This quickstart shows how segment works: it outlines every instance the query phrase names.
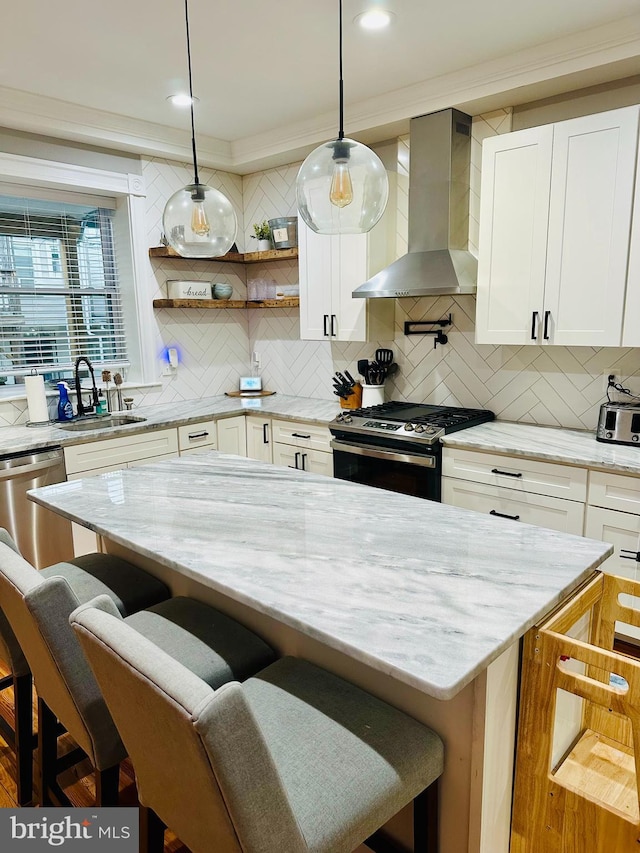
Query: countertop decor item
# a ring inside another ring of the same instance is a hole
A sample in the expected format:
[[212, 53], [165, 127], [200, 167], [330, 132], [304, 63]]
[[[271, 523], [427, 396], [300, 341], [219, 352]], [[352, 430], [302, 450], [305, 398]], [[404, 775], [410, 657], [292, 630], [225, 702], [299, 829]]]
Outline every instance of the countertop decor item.
[[191, 125], [191, 138], [193, 157], [194, 181], [172, 195], [166, 204], [163, 215], [163, 231], [169, 245], [182, 257], [215, 257], [223, 255], [228, 252], [235, 240], [237, 231], [237, 218], [231, 202], [222, 192], [200, 182], [197, 163], [189, 27], [188, 0], [185, 0], [185, 14]]
[[234, 288], [230, 285], [225, 283], [215, 283], [213, 291], [215, 299], [222, 300], [229, 299], [231, 296]]
[[254, 231], [253, 239], [257, 239], [258, 243], [258, 251], [267, 251], [271, 250], [271, 230], [267, 220], [264, 220], [260, 223], [254, 223], [252, 227]]
[[268, 220], [271, 231], [271, 238], [275, 249], [295, 248], [298, 244], [297, 235], [297, 217], [282, 217]]
[[339, 131], [337, 139], [323, 144], [310, 153], [303, 163], [298, 173], [296, 185], [297, 203], [300, 215], [311, 230], [319, 234], [364, 233], [369, 232], [383, 215], [388, 199], [389, 185], [385, 167], [376, 154], [366, 146], [344, 136], [343, 51], [343, 2], [339, 1]]
[[211, 282], [195, 280], [167, 280], [167, 288], [168, 298], [173, 299], [212, 299], [212, 287]]

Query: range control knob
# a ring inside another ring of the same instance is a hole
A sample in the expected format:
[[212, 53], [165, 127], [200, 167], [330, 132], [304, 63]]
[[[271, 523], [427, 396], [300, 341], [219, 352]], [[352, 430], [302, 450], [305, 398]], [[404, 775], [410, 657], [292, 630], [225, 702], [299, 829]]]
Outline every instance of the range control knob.
[[350, 415], [346, 414], [348, 415], [343, 415], [342, 420], [343, 422], [348, 424], [351, 423], [352, 423], [352, 419], [351, 415]]
[[406, 423], [404, 426], [405, 431], [414, 431], [415, 428], [413, 423], [408, 422], [410, 423]]
[[433, 426], [428, 426], [425, 431], [428, 433], [426, 434], [432, 435], [436, 433], [437, 432], [437, 428]]
[[611, 432], [607, 432], [606, 431], [605, 436], [608, 439], [612, 439], [613, 437], [613, 433]]
[[336, 417], [336, 422], [341, 423], [343, 422], [344, 418], [343, 414], [341, 413], [339, 413]]
[[638, 434], [633, 434], [632, 436], [632, 440], [633, 442], [637, 442], [639, 441], [639, 437]]
[[416, 425], [415, 430], [416, 433], [421, 433], [425, 432], [425, 426], [421, 424], [417, 424], [419, 425]]

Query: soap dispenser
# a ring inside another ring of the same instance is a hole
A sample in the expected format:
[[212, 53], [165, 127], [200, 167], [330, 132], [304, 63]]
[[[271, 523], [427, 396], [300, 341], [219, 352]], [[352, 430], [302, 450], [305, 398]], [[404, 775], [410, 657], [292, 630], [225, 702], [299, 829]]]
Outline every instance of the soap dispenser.
[[58, 420], [61, 421], [70, 420], [74, 418], [72, 405], [68, 396], [69, 388], [66, 382], [58, 382], [57, 386], [60, 396], [58, 404]]

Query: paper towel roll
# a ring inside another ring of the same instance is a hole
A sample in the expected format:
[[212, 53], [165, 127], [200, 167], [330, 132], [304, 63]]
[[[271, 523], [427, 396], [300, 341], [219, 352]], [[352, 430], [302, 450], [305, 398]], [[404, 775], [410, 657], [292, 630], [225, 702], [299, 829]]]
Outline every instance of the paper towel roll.
[[49, 413], [47, 403], [44, 382], [42, 375], [30, 375], [25, 377], [25, 385], [27, 397], [28, 415], [30, 423], [40, 423], [49, 421]]

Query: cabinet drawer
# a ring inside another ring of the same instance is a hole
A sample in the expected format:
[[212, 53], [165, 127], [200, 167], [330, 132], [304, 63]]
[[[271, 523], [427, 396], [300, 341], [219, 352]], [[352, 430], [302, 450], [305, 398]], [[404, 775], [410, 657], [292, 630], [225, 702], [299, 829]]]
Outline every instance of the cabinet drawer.
[[587, 469], [522, 458], [455, 449], [444, 447], [443, 452], [443, 475], [485, 484], [504, 487], [513, 490], [585, 502], [587, 487]]
[[584, 519], [584, 503], [493, 486], [469, 482], [463, 480], [443, 477], [442, 484], [442, 501], [447, 504], [466, 509], [494, 515], [498, 518], [508, 516], [515, 522], [521, 522], [582, 536]]
[[272, 423], [273, 427], [273, 442], [291, 445], [296, 447], [313, 449], [327, 452], [331, 451], [330, 445], [331, 435], [327, 427], [314, 424], [285, 421], [274, 419]]
[[67, 475], [90, 470], [114, 466], [125, 467], [128, 462], [171, 454], [176, 454], [178, 450], [177, 429], [166, 429], [113, 438], [64, 448], [65, 463]]
[[612, 474], [591, 470], [589, 478], [589, 493], [588, 504], [640, 515], [640, 477]]
[[333, 454], [311, 449], [303, 450], [296, 450], [295, 446], [283, 444], [275, 444], [273, 448], [273, 460], [274, 464], [302, 470], [308, 472], [321, 474], [333, 477]]
[[195, 447], [216, 445], [216, 424], [214, 420], [209, 420], [178, 427], [178, 445], [181, 453], [187, 450]]

